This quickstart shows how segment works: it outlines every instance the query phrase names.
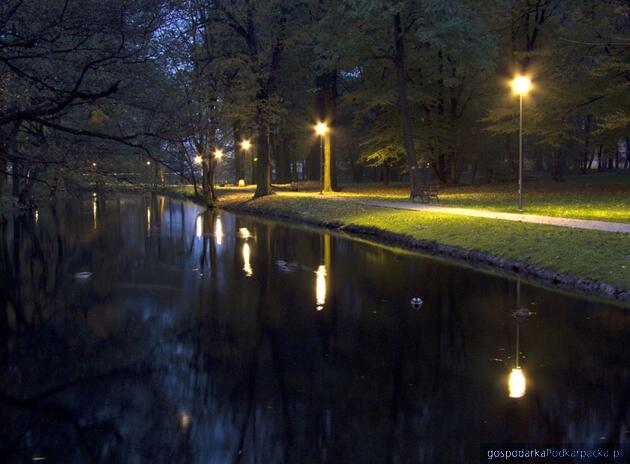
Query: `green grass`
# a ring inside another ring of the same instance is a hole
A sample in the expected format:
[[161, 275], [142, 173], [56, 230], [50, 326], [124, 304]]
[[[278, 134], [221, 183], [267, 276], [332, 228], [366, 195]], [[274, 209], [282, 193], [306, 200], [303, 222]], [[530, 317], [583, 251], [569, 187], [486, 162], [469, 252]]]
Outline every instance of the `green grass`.
[[[481, 251], [496, 256], [530, 263], [573, 276], [591, 278], [630, 290], [630, 235], [571, 229], [567, 228], [425, 212], [392, 210], [358, 204], [354, 199], [339, 197], [322, 197], [306, 194], [281, 193], [277, 195], [247, 202], [247, 208], [264, 213], [283, 213], [306, 219], [313, 219], [372, 227], [423, 240], [433, 241], [462, 248]], [[231, 201], [247, 199], [244, 194], [240, 198], [232, 197]]]
[[[587, 175], [575, 175], [567, 177], [567, 182], [554, 182], [548, 179], [525, 182], [524, 187], [525, 213], [549, 216], [619, 222], [630, 222], [630, 174], [592, 173]], [[440, 187], [440, 205], [449, 206], [517, 213], [517, 188], [515, 183], [450, 186]], [[408, 200], [408, 187], [401, 184], [387, 187], [373, 184], [364, 185], [356, 184], [344, 188], [338, 195], [351, 198], [362, 198], [366, 197], [395, 200]]]

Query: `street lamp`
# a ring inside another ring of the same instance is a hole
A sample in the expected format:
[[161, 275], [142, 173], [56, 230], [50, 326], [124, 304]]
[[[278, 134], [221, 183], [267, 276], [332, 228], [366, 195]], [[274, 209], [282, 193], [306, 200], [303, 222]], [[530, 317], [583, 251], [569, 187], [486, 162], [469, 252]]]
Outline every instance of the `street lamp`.
[[323, 194], [324, 188], [324, 139], [326, 136], [328, 131], [328, 127], [326, 123], [319, 121], [315, 126], [315, 130], [316, 134], [320, 136], [320, 194]]
[[214, 156], [216, 160], [220, 160], [223, 156], [223, 151], [220, 149], [216, 149], [214, 153]]
[[519, 166], [518, 189], [519, 196], [518, 203], [518, 208], [519, 212], [523, 212], [523, 147], [522, 143], [523, 133], [523, 96], [527, 94], [531, 88], [531, 80], [525, 76], [517, 76], [511, 81], [513, 92], [519, 95], [520, 106], [519, 119]]
[[195, 164], [201, 165], [201, 164], [203, 160], [201, 156], [200, 155], [196, 155], [198, 156], [195, 156], [194, 161]]
[[[241, 172], [236, 174], [243, 174], [243, 179], [237, 179], [238, 186], [240, 187], [245, 186], [245, 178], [244, 180], [246, 170], [245, 167], [245, 162], [246, 158], [244, 155], [243, 160], [243, 167]], [[241, 149], [246, 153], [248, 153], [252, 146], [252, 145], [250, 141], [251, 140], [245, 139], [241, 141], [240, 146], [241, 144]], [[252, 183], [254, 183], [253, 174], [253, 161], [252, 164]]]

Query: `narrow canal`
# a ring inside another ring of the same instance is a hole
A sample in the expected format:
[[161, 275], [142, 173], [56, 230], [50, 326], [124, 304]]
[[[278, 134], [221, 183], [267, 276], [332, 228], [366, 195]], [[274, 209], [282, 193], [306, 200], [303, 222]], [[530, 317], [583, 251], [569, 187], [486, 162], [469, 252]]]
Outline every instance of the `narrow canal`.
[[[218, 211], [205, 213], [194, 205], [156, 196], [83, 197], [1, 226], [2, 313], [0, 323], [0, 462], [150, 462], [154, 463], [395, 462], [457, 463], [478, 461], [482, 443], [627, 443], [630, 400], [629, 311], [625, 308], [564, 294], [426, 256], [391, 249], [337, 235]], [[414, 296], [423, 299], [420, 307], [409, 304]]]

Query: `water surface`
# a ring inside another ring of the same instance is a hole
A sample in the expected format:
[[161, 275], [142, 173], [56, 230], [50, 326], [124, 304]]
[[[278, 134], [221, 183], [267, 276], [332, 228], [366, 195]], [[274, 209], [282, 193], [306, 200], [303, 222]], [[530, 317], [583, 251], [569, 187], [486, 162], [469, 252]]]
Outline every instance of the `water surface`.
[[[157, 196], [99, 197], [85, 196], [0, 225], [1, 312], [0, 329], [0, 462], [26, 462], [43, 457], [48, 462], [262, 463], [285, 462], [415, 462], [438, 463], [477, 462], [482, 443], [627, 443], [630, 393], [629, 341], [630, 313], [624, 308], [570, 296], [433, 258], [384, 248], [339, 236], [222, 212], [203, 213], [197, 206]], [[508, 377], [518, 364], [526, 384], [509, 386]], [[424, 301], [419, 310], [409, 304], [416, 295]], [[524, 317], [513, 316], [519, 306]], [[93, 273], [78, 279], [77, 272]]]

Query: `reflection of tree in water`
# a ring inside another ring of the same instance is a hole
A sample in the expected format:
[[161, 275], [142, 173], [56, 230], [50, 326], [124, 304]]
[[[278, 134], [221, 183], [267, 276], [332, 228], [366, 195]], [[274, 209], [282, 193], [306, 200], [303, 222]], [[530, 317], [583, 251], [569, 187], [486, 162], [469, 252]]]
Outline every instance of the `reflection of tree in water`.
[[[9, 279], [20, 280], [23, 316], [17, 317], [11, 285], [0, 286], [4, 303], [0, 328], [3, 333], [1, 414], [8, 419], [0, 427], [0, 457], [6, 461], [45, 451], [50, 459], [66, 462], [138, 460], [160, 462], [454, 462], [478, 458], [479, 443], [511, 440], [592, 442], [596, 433], [619, 438], [626, 417], [628, 392], [623, 379], [624, 337], [629, 318], [618, 311], [602, 310], [593, 322], [577, 316], [591, 310], [571, 311], [576, 301], [529, 288], [533, 300], [554, 307], [551, 315], [541, 306], [522, 329], [522, 348], [526, 370], [532, 381], [524, 398], [516, 402], [506, 397], [505, 382], [509, 360], [488, 361], [512, 353], [514, 294], [509, 281], [332, 237], [325, 241], [318, 235], [221, 213], [224, 236], [220, 247], [215, 242], [217, 211], [202, 216], [202, 235], [197, 237], [194, 211], [173, 202], [127, 200], [115, 204], [104, 198], [95, 232], [89, 215], [71, 214], [72, 204], [58, 211], [57, 217], [41, 214], [39, 227], [20, 227], [17, 246], [13, 223], [2, 225], [0, 265]], [[313, 289], [316, 269], [329, 254], [325, 308], [317, 312]], [[245, 277], [239, 228], [249, 227], [253, 277]], [[98, 271], [89, 285], [80, 286], [67, 277], [82, 264]], [[299, 264], [297, 272], [284, 274], [274, 267], [277, 259]], [[408, 298], [420, 294], [425, 302], [421, 311], [410, 310]], [[17, 275], [13, 262], [14, 250], [20, 250], [23, 265]], [[152, 211], [151, 233], [147, 236], [147, 205]]]

